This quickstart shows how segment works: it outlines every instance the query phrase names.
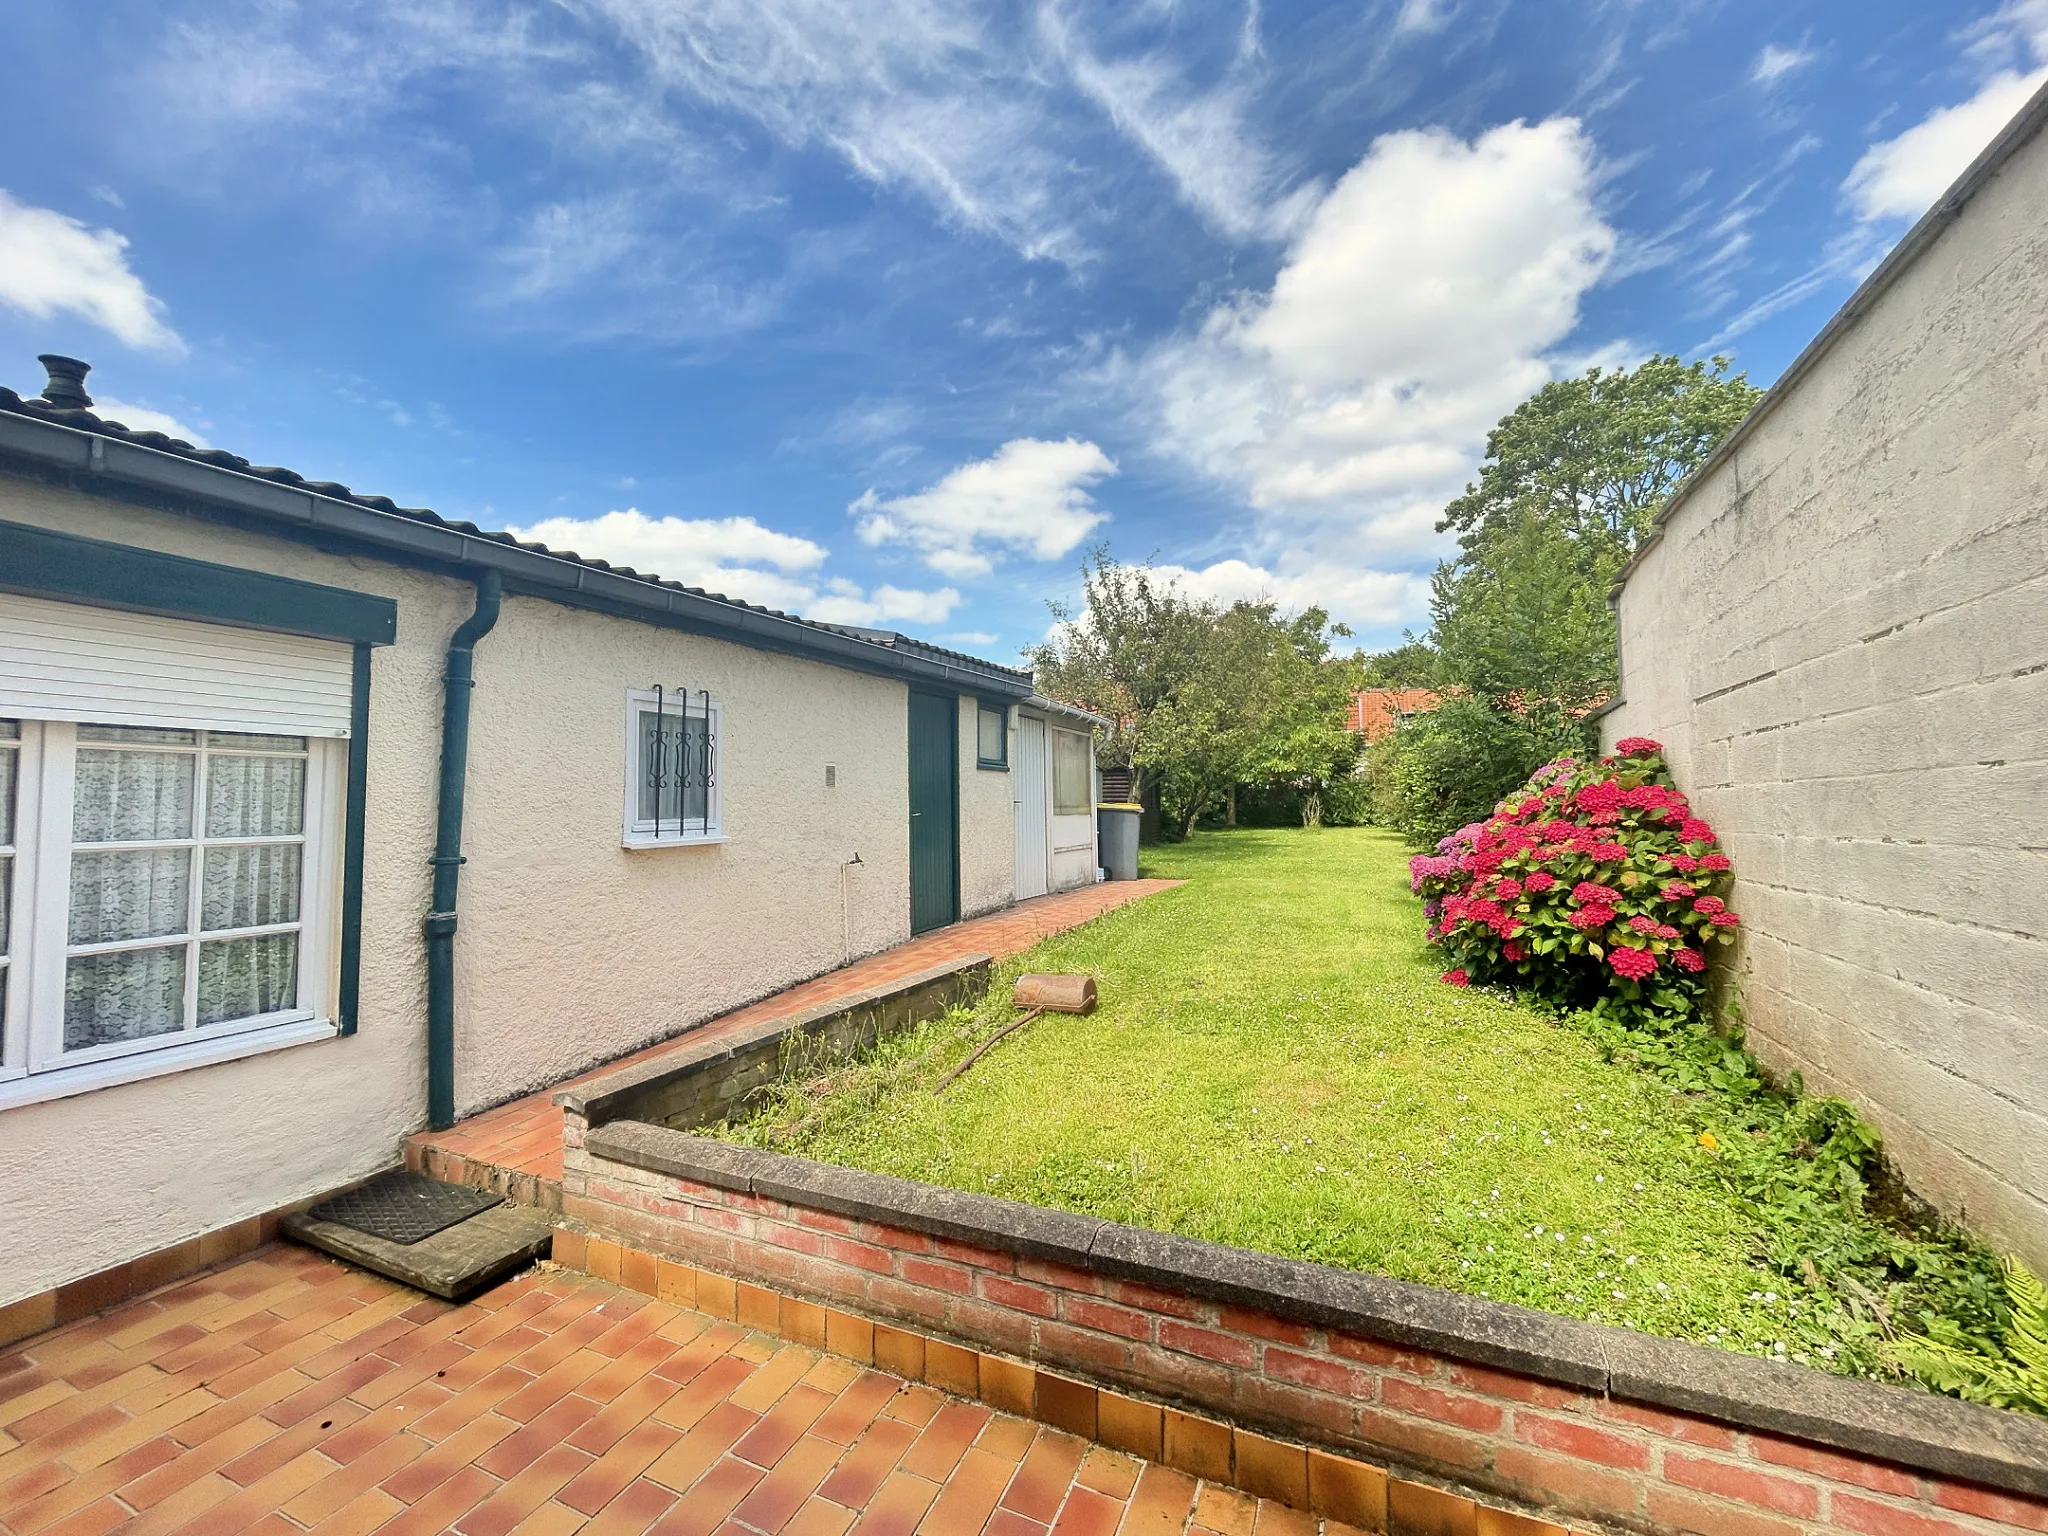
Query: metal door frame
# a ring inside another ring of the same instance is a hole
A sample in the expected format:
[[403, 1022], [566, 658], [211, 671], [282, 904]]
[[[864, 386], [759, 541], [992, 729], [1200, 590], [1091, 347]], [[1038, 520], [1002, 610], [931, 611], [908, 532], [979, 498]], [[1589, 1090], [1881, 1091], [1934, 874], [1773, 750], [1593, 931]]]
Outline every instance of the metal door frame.
[[[1028, 755], [1023, 741], [1027, 731], [1035, 728], [1038, 739], [1036, 817], [1039, 827], [1038, 845], [1041, 858], [1036, 891], [1033, 896], [1051, 894], [1053, 846], [1051, 799], [1050, 726], [1046, 718], [1019, 712], [1018, 744], [1012, 769], [1017, 787], [1021, 790], [1025, 776], [1023, 767]], [[1021, 817], [1025, 803], [1021, 796], [1013, 796], [1013, 820]], [[1013, 899], [1029, 899], [1022, 890], [1013, 889]], [[1018, 860], [1013, 851], [1013, 885]]]
[[[909, 862], [908, 894], [912, 936], [956, 923], [961, 920], [960, 875], [961, 847], [960, 816], [960, 696], [911, 687], [908, 692], [912, 701], [920, 697], [935, 700], [948, 706], [950, 728], [947, 733], [948, 787], [951, 812], [950, 915], [945, 921], [923, 929], [917, 928], [915, 896], [916, 864], [914, 847]], [[909, 791], [911, 739], [914, 735], [916, 710], [914, 702], [907, 707], [906, 734], [906, 782]], [[911, 819], [919, 813], [907, 806]], [[911, 837], [911, 829], [906, 825], [906, 839]]]

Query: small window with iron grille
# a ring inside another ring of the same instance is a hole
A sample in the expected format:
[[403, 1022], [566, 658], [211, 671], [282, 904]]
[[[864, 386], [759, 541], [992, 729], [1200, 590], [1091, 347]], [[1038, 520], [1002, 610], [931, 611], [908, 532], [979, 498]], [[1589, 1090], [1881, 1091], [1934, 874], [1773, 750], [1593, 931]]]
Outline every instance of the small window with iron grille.
[[627, 848], [644, 849], [723, 842], [719, 765], [722, 710], [706, 691], [659, 685], [627, 695], [626, 770], [623, 841]]

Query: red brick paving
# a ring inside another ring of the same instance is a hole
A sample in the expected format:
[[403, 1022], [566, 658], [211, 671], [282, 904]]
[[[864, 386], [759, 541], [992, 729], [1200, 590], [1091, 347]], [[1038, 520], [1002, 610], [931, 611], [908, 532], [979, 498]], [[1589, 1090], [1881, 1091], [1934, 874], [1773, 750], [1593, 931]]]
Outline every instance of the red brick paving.
[[583, 1082], [620, 1067], [649, 1060], [764, 1021], [791, 1014], [973, 954], [987, 954], [999, 960], [1023, 952], [1044, 939], [1181, 882], [1149, 879], [1101, 883], [1022, 902], [991, 915], [954, 924], [801, 984], [655, 1045], [465, 1120], [446, 1131], [420, 1133], [407, 1141], [407, 1164], [467, 1183], [471, 1164], [533, 1179], [558, 1191], [562, 1175], [562, 1119], [551, 1095], [566, 1084]]
[[549, 1266], [455, 1307], [300, 1249], [275, 1247], [0, 1353], [0, 1529], [14, 1536], [121, 1531], [147, 1536], [406, 1533], [713, 1536], [1045, 1535], [1178, 1536], [1205, 1528], [1267, 1536], [1352, 1536], [1351, 1529], [1240, 1495], [867, 1367]]

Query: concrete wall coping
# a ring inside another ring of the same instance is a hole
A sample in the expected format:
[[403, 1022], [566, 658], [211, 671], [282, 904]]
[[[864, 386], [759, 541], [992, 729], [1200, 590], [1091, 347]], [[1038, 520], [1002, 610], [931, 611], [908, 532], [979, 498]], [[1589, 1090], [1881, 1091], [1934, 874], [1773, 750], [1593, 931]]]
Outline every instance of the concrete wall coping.
[[583, 1145], [589, 1156], [710, 1186], [1034, 1258], [1649, 1405], [1683, 1412], [2012, 1492], [2048, 1497], [2048, 1421], [1926, 1393], [1586, 1322], [1443, 1290], [727, 1143], [624, 1119], [587, 1132]]
[[567, 1086], [554, 1094], [552, 1102], [598, 1126], [618, 1117], [634, 1101], [659, 1086], [714, 1069], [742, 1053], [806, 1032], [827, 1020], [885, 1003], [938, 982], [992, 966], [992, 956], [974, 953], [930, 966], [906, 976], [828, 999], [802, 1011], [771, 1017], [701, 1042]]

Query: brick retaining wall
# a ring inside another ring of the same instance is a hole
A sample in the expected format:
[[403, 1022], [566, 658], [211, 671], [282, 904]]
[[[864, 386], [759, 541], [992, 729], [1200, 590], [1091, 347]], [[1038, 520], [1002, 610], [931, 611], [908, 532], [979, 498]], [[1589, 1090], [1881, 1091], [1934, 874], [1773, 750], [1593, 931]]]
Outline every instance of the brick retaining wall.
[[628, 1121], [591, 1130], [569, 1115], [564, 1214], [584, 1230], [707, 1272], [1059, 1371], [1155, 1404], [1404, 1470], [1504, 1505], [1639, 1531], [1766, 1536], [1974, 1536], [2048, 1529], [2048, 1426], [2034, 1419], [1437, 1291], [742, 1148]]

